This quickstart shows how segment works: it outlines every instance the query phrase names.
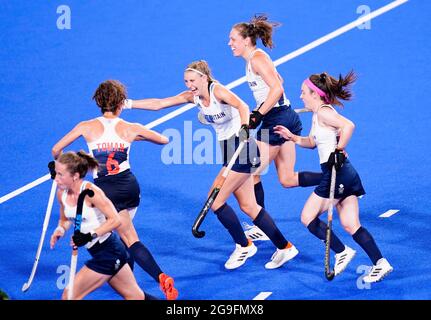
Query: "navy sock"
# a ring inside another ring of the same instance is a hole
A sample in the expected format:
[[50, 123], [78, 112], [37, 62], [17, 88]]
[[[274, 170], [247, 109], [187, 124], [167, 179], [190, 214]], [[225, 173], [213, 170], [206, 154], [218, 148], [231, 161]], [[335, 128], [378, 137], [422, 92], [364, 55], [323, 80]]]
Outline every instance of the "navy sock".
[[146, 292], [144, 292], [145, 296], [145, 300], [161, 300], [157, 298], [158, 297], [153, 296]]
[[319, 185], [323, 175], [322, 173], [314, 172], [303, 171], [298, 173], [298, 182], [299, 186], [304, 187]]
[[134, 259], [131, 253], [129, 248], [127, 246], [122, 239], [121, 240], [125, 247], [127, 252], [127, 258], [126, 260], [130, 267], [133, 272], [134, 269]]
[[263, 208], [265, 207], [264, 202], [264, 191], [263, 186], [261, 181], [254, 185], [254, 189], [256, 201], [258, 205], [259, 205]]
[[280, 231], [271, 217], [267, 211], [263, 207], [253, 222], [257, 226], [268, 236], [275, 246], [279, 249], [285, 249], [288, 244], [288, 242]]
[[235, 242], [235, 243], [239, 244], [244, 247], [248, 246], [248, 241], [242, 228], [239, 220], [233, 209], [229, 205], [225, 203], [218, 209], [214, 212], [219, 220], [222, 224], [228, 231]]
[[369, 257], [374, 265], [376, 265], [377, 261], [383, 257], [372, 236], [368, 231], [368, 230], [364, 228], [361, 226], [352, 236], [355, 241], [360, 245]]
[[[318, 238], [326, 242], [326, 234], [327, 224], [323, 222], [317, 217], [312, 221], [311, 221], [307, 227], [310, 232]], [[331, 233], [330, 248], [336, 253], [340, 253], [345, 250], [345, 246], [340, 240], [334, 233], [331, 229]]]
[[154, 278], [157, 283], [159, 283], [159, 276], [162, 272], [162, 271], [156, 262], [149, 250], [140, 241], [136, 241], [131, 247], [130, 245], [129, 251], [133, 257], [140, 267], [152, 277]]

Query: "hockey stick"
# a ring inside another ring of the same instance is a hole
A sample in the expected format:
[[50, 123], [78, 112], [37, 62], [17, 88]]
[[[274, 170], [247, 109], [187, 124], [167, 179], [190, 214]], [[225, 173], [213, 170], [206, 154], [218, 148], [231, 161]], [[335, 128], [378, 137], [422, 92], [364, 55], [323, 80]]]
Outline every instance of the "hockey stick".
[[35, 275], [39, 260], [44, 240], [49, 222], [55, 195], [57, 184], [54, 180], [52, 183], [50, 194], [46, 211], [44, 220], [43, 225], [42, 233], [40, 239], [36, 255], [32, 270], [29, 278], [27, 282], [23, 284], [22, 291], [24, 292], [28, 290], [32, 283]]
[[[306, 108], [296, 108], [298, 109], [293, 109], [296, 113], [300, 114], [301, 113], [305, 113], [310, 112], [312, 111]], [[264, 104], [262, 102], [261, 105], [255, 108], [254, 110], [259, 111], [260, 107]]]
[[205, 231], [200, 231], [198, 230], [208, 212], [216, 198], [226, 179], [231, 169], [243, 148], [246, 142], [241, 141], [238, 147], [229, 162], [221, 177], [217, 182], [215, 186], [196, 219], [192, 227], [192, 231], [193, 235], [197, 238], [201, 238], [205, 236]]
[[[82, 216], [83, 205], [85, 196], [94, 197], [94, 191], [89, 189], [85, 189], [79, 194], [77, 202], [77, 206], [75, 219], [74, 234], [79, 233], [81, 228]], [[73, 296], [74, 281], [76, 270], [78, 254], [78, 248], [75, 244], [72, 249], [71, 263], [70, 268], [68, 288], [68, 300], [72, 300]]]
[[299, 114], [302, 113], [311, 112], [311, 111], [305, 108], [300, 108], [302, 109], [294, 109], [295, 112]]
[[334, 270], [331, 270], [330, 265], [330, 248], [331, 234], [332, 226], [333, 210], [334, 194], [335, 192], [336, 174], [335, 164], [331, 170], [331, 178], [330, 189], [329, 200], [328, 217], [328, 221], [326, 233], [325, 254], [325, 276], [330, 282], [334, 278], [335, 274]]

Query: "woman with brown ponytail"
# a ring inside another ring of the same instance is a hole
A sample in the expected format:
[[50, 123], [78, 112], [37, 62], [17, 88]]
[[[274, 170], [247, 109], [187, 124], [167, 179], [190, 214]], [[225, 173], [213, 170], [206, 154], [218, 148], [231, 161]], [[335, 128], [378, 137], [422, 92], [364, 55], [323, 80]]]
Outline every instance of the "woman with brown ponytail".
[[[307, 200], [301, 214], [301, 220], [311, 233], [325, 242], [327, 224], [318, 218], [324, 212], [328, 210], [328, 202], [331, 176], [331, 170], [334, 165], [337, 171], [335, 189], [334, 202], [340, 217], [340, 222], [344, 228], [362, 248], [372, 261], [373, 265], [370, 273], [362, 279], [368, 283], [379, 281], [393, 269], [387, 260], [383, 257], [372, 236], [361, 224], [359, 218], [359, 212], [358, 197], [366, 194], [360, 178], [344, 151], [352, 136], [355, 126], [352, 121], [342, 116], [334, 109], [333, 105], [343, 106], [340, 100], [350, 100], [352, 96], [350, 86], [356, 79], [356, 74], [352, 71], [344, 77], [340, 75], [338, 80], [326, 73], [314, 74], [304, 80], [301, 89], [301, 97], [306, 108], [313, 112], [312, 127], [309, 136], [303, 137], [295, 134], [283, 126], [279, 125], [275, 126], [275, 132], [284, 138], [305, 148], [318, 148], [319, 157], [323, 176], [321, 181]], [[356, 251], [344, 245], [332, 231], [330, 247], [335, 253], [335, 263], [334, 270], [336, 275], [340, 274], [355, 255]]]
[[64, 148], [80, 137], [84, 138], [92, 155], [97, 159], [100, 164], [98, 170], [93, 170], [94, 184], [101, 188], [114, 205], [119, 213], [122, 224], [117, 230], [122, 240], [127, 247], [131, 257], [129, 263], [133, 269], [133, 260], [157, 282], [168, 300], [175, 300], [179, 293], [174, 287], [174, 279], [163, 272], [148, 249], [140, 240], [132, 222], [140, 202], [140, 189], [138, 181], [130, 169], [129, 156], [131, 145], [134, 141], [146, 140], [158, 144], [168, 144], [168, 138], [138, 123], [129, 123], [120, 118], [124, 102], [127, 97], [126, 88], [117, 80], [107, 80], [99, 85], [93, 97], [103, 116], [86, 121], [81, 122], [61, 139], [52, 149], [52, 154], [56, 160]]
[[[88, 170], [98, 168], [98, 163], [96, 159], [83, 151], [76, 152], [67, 152], [60, 155], [55, 162], [55, 180], [58, 186], [57, 196], [60, 206], [60, 216], [58, 224], [51, 237], [50, 244], [51, 250], [60, 238], [64, 236], [67, 230], [73, 226], [76, 215], [76, 208], [79, 195], [85, 188], [94, 191], [94, 196], [85, 198], [82, 210], [82, 219], [80, 232], [74, 234], [72, 238], [73, 244], [79, 247], [85, 246], [91, 257], [77, 274], [74, 283], [72, 299], [80, 300], [107, 282], [124, 298], [133, 300], [154, 299], [154, 297], [144, 293], [139, 287], [127, 261], [127, 252], [125, 247], [113, 230], [121, 225], [117, 210], [101, 189], [89, 182], [84, 180]], [[67, 299], [69, 287], [64, 290], [62, 298]]]
[[256, 137], [261, 154], [261, 168], [254, 173], [254, 186], [257, 203], [264, 208], [264, 192], [259, 174], [274, 160], [279, 180], [283, 187], [287, 188], [299, 186], [306, 187], [320, 184], [321, 173], [307, 172], [295, 172], [294, 167], [296, 159], [295, 144], [274, 133], [273, 127], [278, 124], [287, 127], [292, 132], [299, 135], [302, 130], [302, 124], [296, 112], [292, 109], [283, 89], [283, 80], [277, 71], [271, 59], [267, 53], [257, 47], [257, 40], [261, 39], [263, 46], [273, 49], [274, 45], [272, 38], [273, 29], [280, 24], [269, 20], [264, 14], [253, 18], [249, 23], [243, 22], [235, 24], [230, 32], [228, 45], [230, 46], [235, 57], [242, 57], [246, 62], [246, 76], [248, 84], [253, 93], [257, 107], [250, 115], [250, 129], [256, 129], [261, 125]]

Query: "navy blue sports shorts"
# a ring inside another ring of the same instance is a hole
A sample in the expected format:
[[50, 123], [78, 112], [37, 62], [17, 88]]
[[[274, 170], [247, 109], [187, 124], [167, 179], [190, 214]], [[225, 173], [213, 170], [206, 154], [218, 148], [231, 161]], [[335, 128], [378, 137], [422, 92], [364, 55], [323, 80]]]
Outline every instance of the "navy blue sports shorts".
[[294, 135], [301, 135], [302, 127], [302, 123], [300, 119], [298, 114], [289, 106], [284, 105], [279, 107], [273, 107], [263, 118], [261, 127], [258, 129], [256, 137], [258, 141], [262, 141], [274, 146], [281, 145], [288, 140], [282, 137], [274, 132], [274, 126], [278, 125], [282, 125], [291, 131]]
[[[360, 196], [365, 194], [365, 191], [358, 173], [348, 159], [346, 159], [341, 169], [337, 172], [336, 177], [336, 181], [334, 197], [336, 199], [342, 199], [346, 198], [351, 195]], [[330, 185], [331, 175], [331, 170], [328, 169], [326, 163], [322, 163], [321, 167], [323, 174], [322, 179], [319, 185], [315, 188], [314, 192], [319, 196], [323, 198], [329, 198]]]
[[117, 211], [119, 211], [139, 206], [140, 200], [140, 188], [136, 178], [130, 170], [130, 168], [120, 173], [113, 175], [109, 175], [101, 177], [94, 179], [94, 184], [103, 190], [106, 195], [113, 203]]

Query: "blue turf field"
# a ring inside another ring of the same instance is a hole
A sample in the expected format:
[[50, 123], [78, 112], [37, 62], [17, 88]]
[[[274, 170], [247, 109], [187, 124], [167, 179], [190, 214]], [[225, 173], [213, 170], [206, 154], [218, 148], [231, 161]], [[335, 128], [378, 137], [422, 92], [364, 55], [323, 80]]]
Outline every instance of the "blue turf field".
[[[302, 107], [299, 97], [301, 81], [310, 74], [325, 71], [334, 74], [355, 70], [360, 78], [354, 87], [355, 99], [341, 112], [355, 122], [356, 130], [347, 150], [363, 181], [367, 194], [360, 202], [362, 222], [375, 237], [383, 253], [396, 269], [382, 282], [367, 288], [361, 286], [362, 267], [371, 264], [365, 254], [341, 228], [337, 218], [333, 227], [343, 241], [358, 250], [358, 254], [343, 274], [330, 283], [323, 277], [324, 246], [301, 225], [299, 215], [311, 188], [286, 190], [279, 185], [274, 167], [263, 178], [268, 209], [284, 233], [300, 250], [298, 257], [279, 270], [265, 270], [264, 266], [275, 248], [268, 242], [258, 242], [258, 253], [239, 269], [229, 272], [222, 266], [234, 247], [230, 239], [213, 214], [209, 214], [203, 225], [208, 234], [202, 239], [195, 239], [191, 233], [191, 226], [206, 198], [206, 193], [219, 169], [219, 165], [177, 164], [165, 165], [161, 159], [162, 147], [143, 143], [134, 143], [131, 160], [132, 167], [141, 184], [142, 200], [135, 222], [142, 241], [148, 246], [164, 270], [175, 278], [181, 299], [252, 299], [261, 292], [273, 292], [267, 299], [431, 299], [430, 247], [428, 243], [431, 181], [429, 136], [431, 110], [427, 105], [431, 70], [429, 60], [431, 53], [429, 42], [431, 1], [412, 0], [372, 20], [369, 29], [353, 29], [279, 66], [287, 95], [295, 107]], [[127, 86], [131, 98], [162, 97], [173, 95], [184, 89], [183, 70], [189, 62], [200, 59], [208, 60], [216, 79], [225, 84], [244, 76], [244, 60], [233, 57], [227, 44], [230, 28], [236, 22], [248, 20], [256, 12], [266, 12], [272, 19], [283, 23], [273, 36], [277, 47], [268, 53], [275, 60], [357, 19], [361, 15], [356, 10], [364, 1], [266, 1], [200, 1], [96, 1], [86, 2], [70, 0], [66, 3], [57, 1], [33, 2], [0, 1], [0, 101], [3, 113], [0, 131], [2, 162], [0, 198], [45, 175], [52, 145], [79, 121], [98, 116], [98, 110], [91, 98], [98, 84], [106, 79], [118, 79]], [[55, 203], [34, 283], [26, 294], [20, 290], [30, 273], [40, 236], [51, 183], [49, 181], [0, 204], [0, 287], [14, 299], [59, 299], [71, 250], [64, 239], [54, 251], [49, 250], [49, 237], [57, 223], [59, 206]], [[203, 129], [192, 110], [155, 127], [160, 133], [169, 128], [184, 131], [192, 120], [192, 130]], [[319, 170], [317, 151], [298, 150], [296, 169]], [[153, 112], [133, 110], [123, 112], [124, 119], [147, 124], [172, 110]], [[57, 7], [67, 4], [71, 11], [71, 30], [57, 29]], [[156, 283], [137, 267], [135, 273], [140, 285], [151, 294], [162, 297]], [[119, 299], [111, 288], [106, 286], [90, 295], [88, 299]], [[232, 89], [253, 107], [253, 98], [247, 86], [243, 84]], [[303, 114], [304, 135], [309, 133], [311, 114]], [[372, 1], [369, 8], [374, 11], [392, 1]], [[380, 214], [395, 208], [398, 213], [388, 218], [379, 218]], [[72, 145], [70, 149], [86, 148], [82, 140]], [[79, 266], [88, 255], [80, 250]], [[239, 211], [240, 221], [251, 222]], [[233, 198], [230, 203], [238, 210]], [[185, 146], [182, 156], [188, 152]]]

